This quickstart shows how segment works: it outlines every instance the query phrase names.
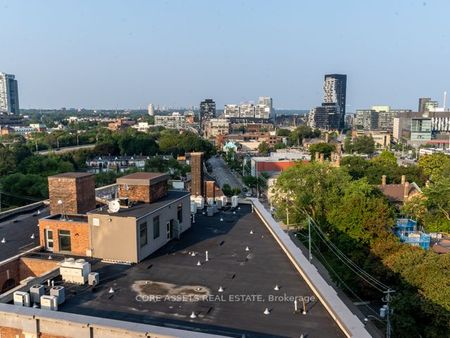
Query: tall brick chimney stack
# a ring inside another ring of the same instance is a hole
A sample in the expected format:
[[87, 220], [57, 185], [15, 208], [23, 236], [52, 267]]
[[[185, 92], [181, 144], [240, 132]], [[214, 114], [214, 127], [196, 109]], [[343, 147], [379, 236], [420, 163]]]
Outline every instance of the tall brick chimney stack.
[[407, 176], [403, 175], [401, 177], [401, 183], [403, 186], [406, 182], [406, 177]]
[[408, 198], [409, 194], [410, 186], [409, 182], [405, 182], [404, 185], [404, 200], [405, 202]]
[[93, 174], [87, 173], [69, 172], [48, 177], [48, 182], [50, 206], [50, 214], [82, 214], [94, 209], [96, 208], [95, 191], [95, 178]]
[[191, 194], [194, 196], [203, 196], [203, 158], [204, 152], [194, 152], [190, 153], [191, 157], [190, 166], [191, 164], [191, 176], [192, 174], [191, 183]]

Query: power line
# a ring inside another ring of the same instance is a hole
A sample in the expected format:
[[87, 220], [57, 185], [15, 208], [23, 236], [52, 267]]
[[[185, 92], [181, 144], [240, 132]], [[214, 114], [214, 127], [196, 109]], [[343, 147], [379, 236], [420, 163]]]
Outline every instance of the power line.
[[318, 231], [322, 234], [326, 241], [328, 241], [332, 247], [333, 245], [334, 249], [339, 252], [341, 256], [356, 268], [358, 269], [369, 278], [373, 279], [373, 281], [377, 283], [382, 287], [388, 289], [390, 289], [390, 287], [378, 280], [374, 277], [361, 268], [343, 253], [334, 243], [329, 240], [320, 228], [317, 223], [313, 219], [314, 225]]
[[335, 245], [331, 242], [317, 225], [317, 223], [312, 219], [311, 223], [319, 236], [319, 237], [337, 257], [340, 260], [359, 276], [361, 278], [367, 282], [375, 288], [381, 292], [390, 289], [388, 286], [381, 282], [361, 268], [357, 265], [349, 258]]
[[373, 313], [377, 316], [378, 316], [378, 312], [373, 309], [373, 308], [366, 304], [365, 305], [365, 301], [360, 298], [356, 293], [356, 292], [351, 289], [344, 281], [334, 269], [332, 266], [321, 252], [317, 245], [313, 242], [312, 241], [313, 246], [316, 250], [316, 253], [320, 255], [321, 256], [324, 263], [325, 263], [329, 270], [331, 270], [343, 286], [358, 300]]

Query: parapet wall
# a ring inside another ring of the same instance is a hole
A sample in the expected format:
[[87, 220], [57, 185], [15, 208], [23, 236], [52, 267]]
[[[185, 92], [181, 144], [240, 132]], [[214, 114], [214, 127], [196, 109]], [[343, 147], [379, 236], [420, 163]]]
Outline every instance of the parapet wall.
[[281, 228], [279, 224], [275, 221], [271, 215], [256, 198], [250, 198], [254, 210], [266, 226], [282, 249], [291, 261], [294, 266], [324, 306], [336, 323], [342, 330], [347, 337], [370, 338], [371, 336], [361, 321], [350, 310], [339, 297], [336, 292], [323, 278], [319, 273], [314, 265], [310, 263], [299, 248], [293, 243], [289, 237]]
[[4, 304], [0, 304], [0, 337], [13, 338], [17, 337], [38, 338], [131, 338], [170, 338], [174, 337], [193, 338], [218, 338], [223, 336], [208, 334], [197, 332], [128, 322], [60, 312]]

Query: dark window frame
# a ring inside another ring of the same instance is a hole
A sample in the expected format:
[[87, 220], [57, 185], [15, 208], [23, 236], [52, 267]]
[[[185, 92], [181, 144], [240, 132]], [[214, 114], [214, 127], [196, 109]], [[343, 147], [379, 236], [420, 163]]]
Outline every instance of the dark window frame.
[[144, 222], [139, 225], [139, 240], [140, 246], [141, 248], [148, 244], [148, 233], [147, 222]]
[[160, 219], [159, 215], [154, 217], [153, 218], [153, 239], [156, 239], [160, 237]]

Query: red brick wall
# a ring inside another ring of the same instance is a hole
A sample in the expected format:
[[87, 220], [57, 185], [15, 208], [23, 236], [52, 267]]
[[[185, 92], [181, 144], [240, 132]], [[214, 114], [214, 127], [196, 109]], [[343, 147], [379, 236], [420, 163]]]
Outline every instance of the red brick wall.
[[41, 259], [22, 257], [13, 260], [7, 263], [0, 266], [0, 293], [7, 291], [4, 287], [7, 280], [10, 279], [14, 280], [14, 283], [11, 288], [18, 285], [20, 281], [28, 277], [32, 276], [34, 277], [39, 276], [57, 267], [58, 262], [45, 259]]
[[154, 202], [167, 195], [167, 181], [162, 181], [157, 183], [150, 186], [146, 185], [132, 185], [128, 184], [126, 189], [124, 184], [119, 185], [119, 197], [124, 198], [128, 198], [130, 202], [139, 202], [150, 203]]
[[5, 327], [0, 327], [0, 337], [3, 338], [23, 338], [25, 337], [23, 333], [22, 334], [22, 330], [13, 328]]
[[[50, 208], [50, 214], [56, 214], [64, 213], [69, 214], [81, 214], [94, 209], [96, 205], [95, 196], [95, 177], [93, 175], [89, 176], [76, 178], [72, 177], [64, 177], [52, 176], [48, 177]], [[62, 205], [58, 205], [58, 200], [64, 201]]]
[[77, 179], [77, 188], [76, 192], [77, 196], [77, 214], [83, 214], [96, 208], [96, 204], [95, 195], [95, 175], [90, 176], [82, 177]]
[[21, 279], [31, 276], [40, 276], [57, 267], [59, 263], [53, 260], [43, 259], [39, 259], [27, 257], [21, 257], [19, 265], [19, 274]]
[[130, 202], [140, 202], [149, 203], [150, 201], [150, 191], [149, 186], [145, 185], [130, 185], [120, 184], [119, 187], [119, 197], [122, 198], [128, 198]]
[[206, 198], [215, 198], [215, 190], [216, 192], [215, 182], [213, 181], [205, 181], [205, 194]]
[[[0, 338], [24, 338], [25, 336], [22, 332], [22, 330], [20, 329], [5, 327], [0, 327]], [[52, 335], [44, 333], [40, 333], [39, 338], [67, 338], [66, 336], [54, 335]]]
[[75, 255], [86, 256], [86, 250], [90, 248], [89, 243], [89, 223], [80, 222], [59, 220], [49, 219], [39, 219], [40, 243], [41, 246], [45, 247], [45, 236], [44, 229], [48, 229], [53, 230], [54, 252], [60, 252], [60, 248], [58, 234], [58, 230], [69, 230], [71, 237], [71, 253]]
[[191, 162], [190, 160], [191, 168], [191, 192], [192, 196], [203, 195], [203, 153], [191, 153]]
[[14, 284], [17, 285], [21, 279], [19, 266], [19, 258], [14, 260], [0, 266], [0, 293], [7, 291], [6, 284], [5, 284], [7, 280], [12, 279], [14, 280]]
[[154, 202], [158, 200], [167, 195], [168, 186], [167, 181], [162, 181], [160, 182], [159, 182], [150, 186], [150, 202]]

